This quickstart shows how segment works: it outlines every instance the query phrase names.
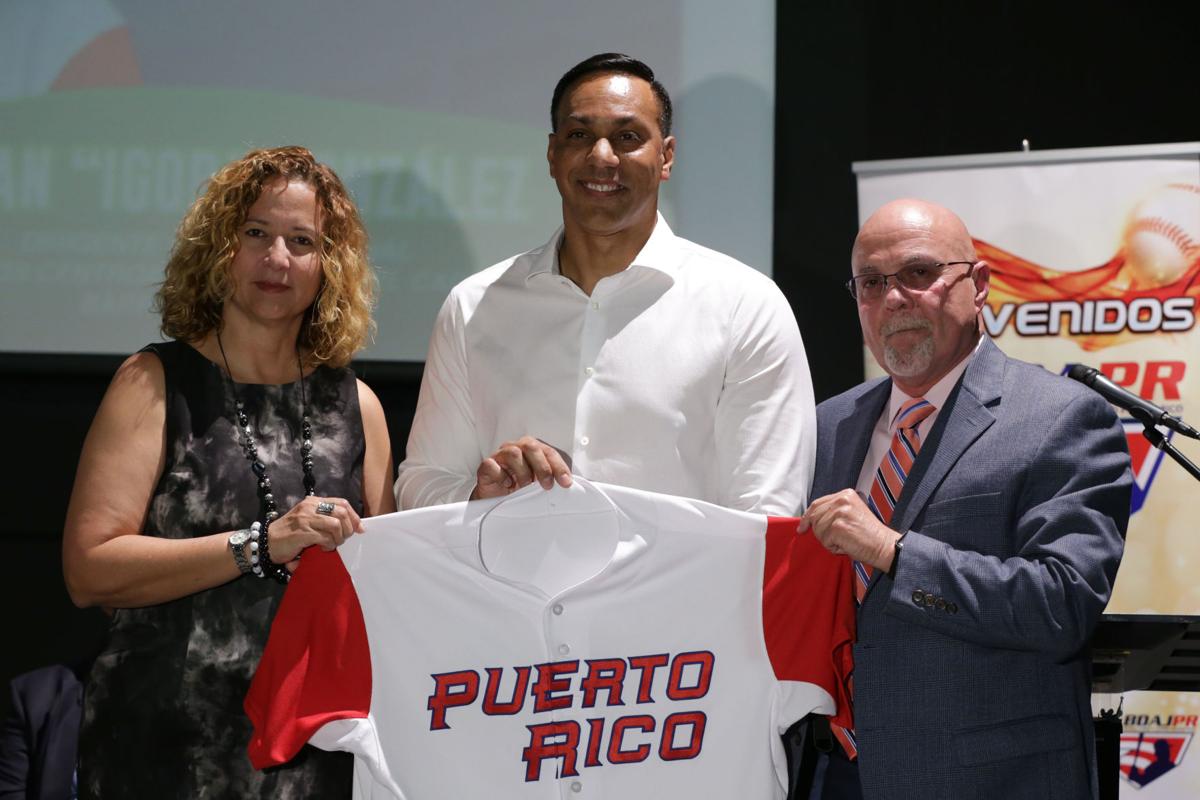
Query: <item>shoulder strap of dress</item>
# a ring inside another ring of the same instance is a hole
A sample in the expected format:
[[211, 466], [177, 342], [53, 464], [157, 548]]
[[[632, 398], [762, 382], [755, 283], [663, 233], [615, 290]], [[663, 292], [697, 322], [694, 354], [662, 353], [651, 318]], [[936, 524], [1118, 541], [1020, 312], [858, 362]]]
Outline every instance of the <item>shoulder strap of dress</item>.
[[139, 350], [139, 352], [150, 352], [155, 354], [163, 363], [165, 368], [173, 366], [180, 354], [180, 348], [186, 346], [175, 340], [149, 343]]
[[168, 433], [173, 427], [170, 410], [175, 398], [175, 394], [180, 390], [180, 381], [186, 378], [186, 370], [182, 368], [182, 363], [187, 356], [186, 350], [191, 349], [187, 344], [176, 340], [148, 343], [138, 353], [147, 352], [155, 354], [162, 364], [164, 373], [166, 395], [168, 406]]

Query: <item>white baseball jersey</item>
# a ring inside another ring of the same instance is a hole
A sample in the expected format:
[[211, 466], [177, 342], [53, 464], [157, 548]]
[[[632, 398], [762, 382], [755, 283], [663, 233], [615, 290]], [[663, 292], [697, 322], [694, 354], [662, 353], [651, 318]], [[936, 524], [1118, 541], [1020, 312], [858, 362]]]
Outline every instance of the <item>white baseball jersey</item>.
[[335, 552], [308, 551], [285, 595], [245, 705], [255, 729], [249, 756], [259, 769], [285, 762], [306, 742], [355, 754], [355, 797], [439, 800], [446, 798], [545, 798], [784, 797], [787, 766], [779, 735], [809, 711], [830, 714], [851, 725], [846, 685], [850, 675], [854, 612], [849, 560], [829, 553], [809, 534], [797, 534], [797, 521], [732, 511], [701, 502], [576, 480], [570, 489], [528, 487], [506, 498], [407, 511], [366, 520], [366, 534], [353, 537]]

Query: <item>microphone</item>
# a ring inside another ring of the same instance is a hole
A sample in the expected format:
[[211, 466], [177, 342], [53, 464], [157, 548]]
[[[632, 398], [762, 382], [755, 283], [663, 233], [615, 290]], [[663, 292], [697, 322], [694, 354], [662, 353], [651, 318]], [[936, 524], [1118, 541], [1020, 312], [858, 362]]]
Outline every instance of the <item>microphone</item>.
[[1113, 382], [1097, 369], [1081, 364], [1073, 364], [1066, 374], [1072, 379], [1084, 384], [1095, 391], [1111, 403], [1129, 412], [1133, 417], [1147, 426], [1163, 426], [1191, 438], [1200, 439], [1200, 432], [1177, 417], [1173, 416], [1160, 407], [1121, 387]]

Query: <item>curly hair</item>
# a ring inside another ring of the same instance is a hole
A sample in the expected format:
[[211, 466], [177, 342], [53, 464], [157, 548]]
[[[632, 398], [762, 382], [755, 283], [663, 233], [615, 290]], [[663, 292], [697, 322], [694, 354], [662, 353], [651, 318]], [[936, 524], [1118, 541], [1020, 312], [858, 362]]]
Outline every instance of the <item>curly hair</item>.
[[329, 167], [316, 161], [309, 149], [297, 146], [253, 150], [216, 172], [181, 221], [154, 305], [161, 316], [161, 330], [165, 336], [192, 342], [221, 329], [223, 305], [234, 291], [229, 269], [239, 246], [238, 232], [265, 185], [279, 178], [306, 183], [314, 190], [320, 212], [319, 264], [323, 275], [320, 289], [302, 324], [297, 342], [312, 363], [343, 367], [367, 343], [375, 331], [371, 314], [376, 298], [376, 279], [367, 257], [367, 235], [359, 214], [342, 181]]

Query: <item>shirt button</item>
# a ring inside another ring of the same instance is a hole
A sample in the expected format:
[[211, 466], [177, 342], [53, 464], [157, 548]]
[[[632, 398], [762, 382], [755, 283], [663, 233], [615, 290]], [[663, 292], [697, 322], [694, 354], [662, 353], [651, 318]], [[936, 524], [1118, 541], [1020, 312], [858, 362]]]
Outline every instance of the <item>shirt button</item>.
[[552, 608], [552, 612], [556, 615], [560, 615], [563, 613], [564, 609], [563, 605], [560, 603], [556, 603]]
[[595, 369], [592, 367], [588, 367], [584, 369], [587, 376], [591, 376], [595, 374]]
[[588, 436], [584, 436], [580, 438], [580, 444], [584, 446], [587, 446], [590, 442], [590, 440]]
[[559, 645], [557, 649], [560, 654], [565, 655], [570, 652], [570, 647], [564, 643]]
[[596, 301], [592, 301], [592, 306], [593, 310], [599, 310], [600, 308], [600, 303]]
[[571, 791], [575, 793], [580, 793], [582, 790], [582, 783], [579, 781], [573, 781], [570, 785]]

